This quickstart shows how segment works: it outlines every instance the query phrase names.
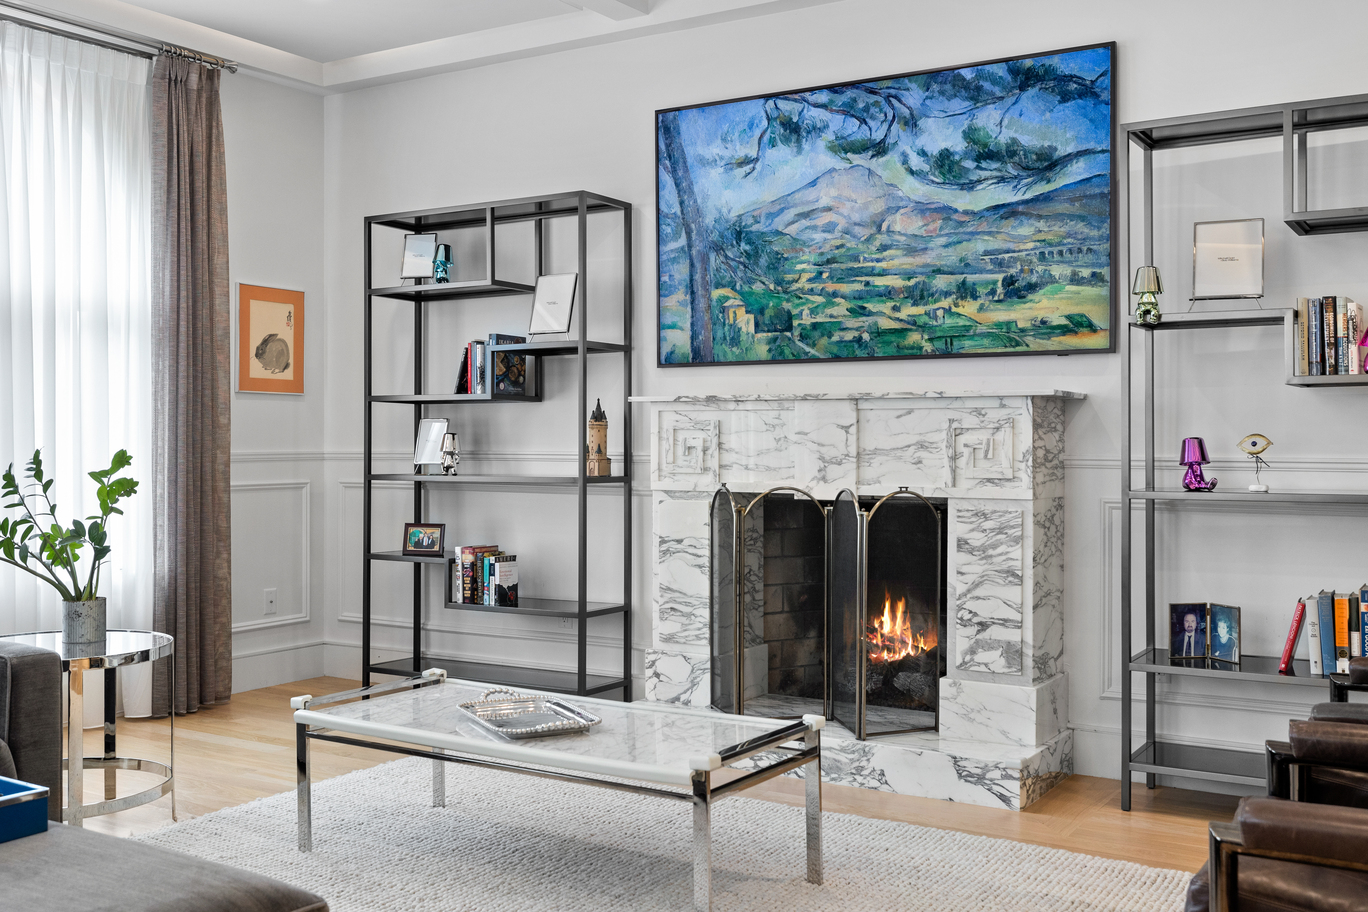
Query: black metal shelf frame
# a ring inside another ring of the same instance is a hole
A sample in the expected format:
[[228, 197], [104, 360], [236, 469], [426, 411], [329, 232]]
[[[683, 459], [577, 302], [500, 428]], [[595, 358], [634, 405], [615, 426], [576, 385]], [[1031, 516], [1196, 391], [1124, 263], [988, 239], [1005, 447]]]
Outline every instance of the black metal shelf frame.
[[[362, 680], [368, 686], [373, 674], [414, 676], [429, 667], [441, 667], [454, 676], [508, 686], [521, 686], [579, 695], [620, 691], [625, 702], [632, 700], [632, 506], [631, 502], [632, 420], [629, 399], [632, 392], [632, 209], [631, 204], [582, 190], [557, 194], [366, 217], [364, 221], [364, 357], [362, 561]], [[373, 407], [380, 403], [412, 406], [414, 434], [427, 406], [543, 401], [541, 357], [575, 357], [577, 364], [575, 393], [579, 419], [575, 454], [586, 452], [589, 409], [587, 359], [590, 354], [618, 354], [622, 360], [623, 468], [618, 476], [588, 477], [585, 460], [577, 457], [578, 473], [569, 476], [425, 475], [375, 472]], [[545, 599], [523, 595], [517, 609], [450, 601], [450, 566], [454, 552], [438, 557], [410, 557], [396, 551], [373, 551], [371, 522], [375, 482], [411, 482], [413, 522], [424, 522], [424, 492], [431, 485], [497, 485], [559, 488], [577, 498], [577, 591], [575, 599]], [[526, 395], [428, 393], [424, 391], [426, 307], [455, 299], [530, 294], [533, 286], [499, 279], [495, 274], [495, 227], [516, 222], [533, 222], [534, 274], [544, 275], [546, 221], [561, 218], [577, 220], [577, 338], [490, 347], [527, 355], [535, 388]], [[574, 671], [450, 659], [423, 653], [424, 564], [444, 564], [446, 594], [440, 608], [537, 617], [578, 619]], [[376, 288], [372, 284], [372, 240], [376, 227], [425, 233], [460, 228], [484, 228], [486, 274], [482, 280]], [[588, 340], [588, 215], [614, 212], [622, 218], [622, 343]], [[411, 657], [377, 662], [372, 655], [372, 564], [375, 560], [413, 563]], [[587, 599], [589, 567], [588, 494], [591, 486], [621, 491], [623, 547], [622, 594], [620, 602], [592, 602]], [[373, 388], [374, 302], [377, 298], [413, 306], [414, 373], [412, 394], [376, 394]], [[587, 620], [622, 615], [622, 675], [590, 674], [587, 669]]]
[[[1165, 742], [1156, 733], [1157, 680], [1160, 675], [1179, 675], [1329, 689], [1329, 676], [1310, 677], [1308, 662], [1294, 661], [1293, 676], [1278, 675], [1276, 658], [1249, 656], [1236, 670], [1214, 664], [1169, 663], [1167, 653], [1155, 645], [1156, 515], [1158, 504], [1224, 504], [1257, 509], [1273, 503], [1349, 506], [1368, 504], [1366, 493], [1313, 491], [1260, 494], [1228, 491], [1201, 493], [1160, 489], [1156, 483], [1154, 358], [1155, 338], [1177, 331], [1282, 326], [1286, 384], [1299, 387], [1346, 386], [1368, 383], [1366, 375], [1311, 377], [1294, 375], [1295, 310], [1279, 309], [1215, 313], [1165, 313], [1159, 325], [1141, 326], [1127, 320], [1127, 344], [1121, 346], [1123, 375], [1122, 516], [1120, 588], [1121, 666], [1121, 754], [1122, 810], [1131, 810], [1132, 772], [1145, 772], [1147, 787], [1154, 788], [1158, 774], [1258, 786], [1264, 782], [1262, 754]], [[1368, 94], [1127, 124], [1118, 133], [1120, 224], [1128, 233], [1130, 204], [1130, 155], [1141, 152], [1142, 263], [1154, 263], [1153, 156], [1155, 151], [1278, 136], [1283, 136], [1284, 221], [1299, 235], [1368, 230], [1368, 207], [1317, 211], [1306, 210], [1306, 136], [1312, 132], [1368, 124]], [[1135, 560], [1131, 510], [1143, 510], [1142, 559], [1145, 644], [1138, 651], [1132, 641]], [[1143, 370], [1143, 484], [1134, 488], [1131, 464], [1136, 432], [1132, 400], [1137, 362]], [[1134, 673], [1143, 675], [1144, 740], [1137, 749], [1133, 743]]]
[[[1348, 207], [1324, 210], [1307, 210], [1307, 143], [1309, 134], [1368, 125], [1368, 95], [1354, 95], [1131, 123], [1120, 127], [1122, 163], [1128, 158], [1132, 142], [1142, 148], [1146, 190], [1146, 234], [1151, 232], [1149, 185], [1152, 177], [1151, 154], [1156, 151], [1280, 136], [1283, 141], [1283, 196], [1284, 222], [1298, 235], [1314, 235], [1368, 230], [1368, 207]], [[1123, 185], [1129, 173], [1123, 169], [1120, 173]]]

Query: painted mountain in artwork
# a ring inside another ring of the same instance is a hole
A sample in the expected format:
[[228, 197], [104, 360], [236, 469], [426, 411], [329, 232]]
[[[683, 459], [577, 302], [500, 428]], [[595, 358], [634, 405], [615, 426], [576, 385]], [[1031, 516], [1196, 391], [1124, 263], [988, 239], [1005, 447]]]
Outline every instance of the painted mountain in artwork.
[[867, 167], [854, 166], [828, 170], [813, 181], [746, 214], [745, 219], [759, 229], [778, 231], [808, 243], [817, 243], [839, 237], [861, 240], [881, 230], [885, 222], [893, 213], [914, 205], [912, 200]]
[[744, 214], [744, 220], [760, 230], [780, 231], [812, 246], [838, 238], [859, 242], [875, 234], [929, 237], [971, 233], [1025, 237], [1065, 233], [1077, 239], [1079, 230], [1092, 236], [1100, 225], [1104, 234], [1110, 207], [1108, 175], [1097, 175], [1022, 199], [975, 210], [961, 210], [935, 200], [911, 200], [904, 192], [863, 165], [831, 169], [804, 186]]

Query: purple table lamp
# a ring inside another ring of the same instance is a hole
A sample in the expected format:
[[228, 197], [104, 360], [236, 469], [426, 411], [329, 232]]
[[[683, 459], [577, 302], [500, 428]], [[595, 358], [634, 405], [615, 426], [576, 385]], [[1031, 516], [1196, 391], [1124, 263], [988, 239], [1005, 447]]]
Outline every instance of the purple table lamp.
[[1217, 479], [1205, 479], [1200, 467], [1210, 462], [1203, 439], [1199, 437], [1188, 437], [1183, 440], [1180, 464], [1186, 466], [1187, 470], [1182, 483], [1185, 489], [1191, 491], [1213, 491], [1217, 484]]

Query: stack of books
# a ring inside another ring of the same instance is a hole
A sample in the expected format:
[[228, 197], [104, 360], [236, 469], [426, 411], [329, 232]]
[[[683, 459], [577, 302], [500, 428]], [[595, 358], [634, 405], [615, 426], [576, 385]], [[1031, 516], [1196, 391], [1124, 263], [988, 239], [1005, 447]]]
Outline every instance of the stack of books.
[[459, 595], [459, 601], [466, 604], [508, 607], [518, 607], [518, 573], [516, 555], [508, 555], [496, 545], [477, 545], [459, 547], [459, 559], [452, 563], [452, 592]]
[[1364, 584], [1357, 592], [1348, 593], [1326, 590], [1298, 601], [1280, 662], [1279, 673], [1291, 674], [1292, 661], [1305, 628], [1311, 674], [1347, 673], [1350, 658], [1368, 655], [1368, 584]]
[[1364, 373], [1364, 362], [1362, 349], [1365, 329], [1362, 320], [1362, 309], [1357, 303], [1343, 296], [1330, 296], [1317, 298], [1298, 298], [1296, 312], [1296, 376], [1318, 376]]
[[490, 347], [498, 345], [526, 344], [526, 337], [503, 334], [490, 334], [486, 340], [469, 342], [465, 347], [454, 393], [459, 394], [487, 394], [492, 390], [499, 393], [522, 395], [526, 392], [526, 356], [502, 351], [489, 351]]

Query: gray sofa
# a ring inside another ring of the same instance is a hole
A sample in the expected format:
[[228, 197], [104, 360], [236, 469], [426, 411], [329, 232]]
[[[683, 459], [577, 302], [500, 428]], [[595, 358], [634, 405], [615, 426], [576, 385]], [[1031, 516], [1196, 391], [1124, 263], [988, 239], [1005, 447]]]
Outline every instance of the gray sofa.
[[61, 702], [63, 693], [61, 661], [57, 653], [30, 646], [0, 643], [0, 775], [49, 788], [48, 818], [55, 821], [61, 820], [62, 786], [62, 731]]
[[[185, 855], [53, 822], [45, 833], [0, 843], [0, 911], [83, 910], [96, 912], [327, 912], [323, 898], [272, 879]], [[53, 652], [35, 648], [0, 643], [0, 775], [48, 787], [50, 794], [48, 818], [60, 821], [62, 796], [62, 676], [60, 658]]]

